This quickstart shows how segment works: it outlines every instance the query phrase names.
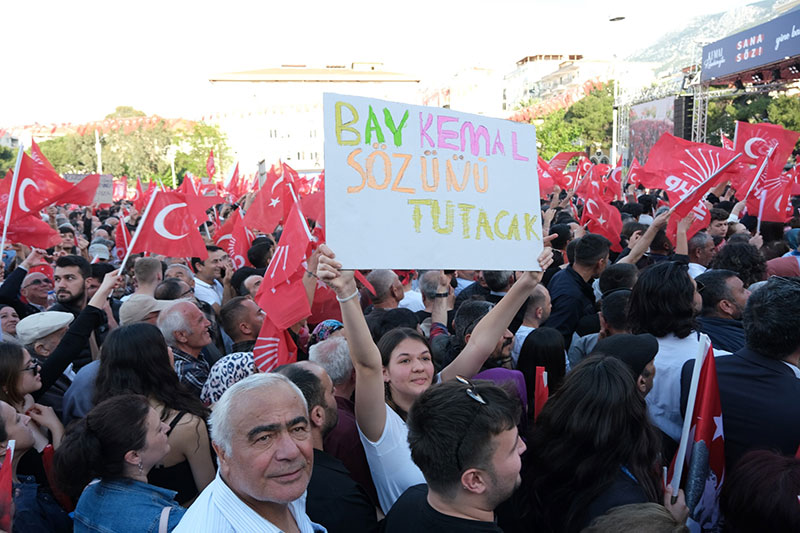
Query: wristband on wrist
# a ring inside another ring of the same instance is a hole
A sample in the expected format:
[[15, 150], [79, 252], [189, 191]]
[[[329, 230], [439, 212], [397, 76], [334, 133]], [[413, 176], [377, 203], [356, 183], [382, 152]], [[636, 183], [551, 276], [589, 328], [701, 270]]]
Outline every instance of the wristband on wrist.
[[449, 292], [445, 292], [441, 293], [435, 293], [435, 298], [445, 298], [449, 297]]
[[349, 296], [344, 298], [340, 298], [337, 296], [336, 298], [338, 302], [343, 303], [353, 299], [359, 295], [359, 292], [357, 288], [353, 294]]

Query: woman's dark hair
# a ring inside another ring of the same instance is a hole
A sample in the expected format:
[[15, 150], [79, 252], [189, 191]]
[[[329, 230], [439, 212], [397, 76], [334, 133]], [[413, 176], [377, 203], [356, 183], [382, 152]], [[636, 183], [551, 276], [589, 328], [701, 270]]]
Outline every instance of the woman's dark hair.
[[[534, 405], [536, 375], [536, 366], [543, 366], [547, 373], [547, 383], [550, 396], [559, 388], [566, 372], [564, 339], [562, 334], [556, 329], [548, 327], [540, 327], [532, 331], [526, 338], [520, 350], [516, 369], [523, 373], [526, 385], [529, 407]], [[533, 408], [529, 413], [533, 415]]]
[[765, 279], [766, 271], [766, 262], [760, 251], [754, 246], [748, 243], [731, 242], [725, 245], [716, 255], [710, 264], [710, 268], [715, 269], [724, 269], [736, 272], [746, 287], [754, 283]]
[[587, 519], [586, 510], [597, 497], [612, 484], [623, 466], [629, 470], [648, 499], [654, 503], [660, 500], [658, 461], [660, 446], [659, 434], [649, 420], [645, 401], [636, 387], [634, 378], [625, 364], [616, 358], [596, 354], [584, 360], [567, 375], [560, 388], [544, 405], [529, 439], [528, 456], [523, 477], [524, 502], [528, 508], [523, 510], [534, 522], [537, 530], [574, 532], [584, 526]]
[[55, 484], [67, 495], [76, 500], [89, 482], [94, 478], [111, 479], [124, 477], [125, 461], [124, 456], [129, 451], [141, 450], [146, 446], [147, 420], [150, 408], [147, 398], [140, 395], [126, 394], [110, 398], [95, 406], [84, 419], [79, 420], [70, 425], [60, 446], [54, 455]]
[[758, 450], [747, 453], [739, 460], [731, 474], [726, 475], [720, 498], [720, 509], [725, 518], [725, 531], [733, 533], [760, 531], [800, 531], [800, 508], [797, 497], [800, 492], [800, 459], [784, 456], [772, 451]]
[[149, 323], [135, 323], [114, 329], [104, 341], [101, 351], [100, 364], [95, 387], [95, 401], [123, 394], [140, 394], [161, 403], [165, 406], [161, 419], [166, 419], [171, 411], [185, 411], [205, 420], [209, 413], [201, 401], [181, 384], [170, 362], [166, 343], [159, 329]]
[[8, 341], [4, 341], [0, 343], [0, 399], [13, 406], [21, 404], [24, 400], [24, 394], [21, 393], [18, 388], [21, 369], [24, 359], [24, 349], [20, 344]]
[[689, 274], [687, 265], [670, 261], [663, 261], [647, 268], [642, 272], [633, 288], [629, 302], [628, 321], [634, 334], [650, 333], [657, 337], [663, 337], [671, 332], [681, 339], [687, 337], [694, 328], [694, 299], [695, 287]]
[[[377, 347], [381, 355], [381, 359], [383, 367], [388, 368], [392, 351], [396, 348], [398, 344], [407, 339], [417, 340], [425, 345], [428, 351], [432, 353], [430, 345], [427, 339], [416, 330], [409, 328], [396, 328], [385, 333], [377, 344]], [[390, 384], [386, 382], [385, 387], [385, 397], [387, 404], [405, 420], [407, 416], [407, 412], [395, 404], [391, 397]]]

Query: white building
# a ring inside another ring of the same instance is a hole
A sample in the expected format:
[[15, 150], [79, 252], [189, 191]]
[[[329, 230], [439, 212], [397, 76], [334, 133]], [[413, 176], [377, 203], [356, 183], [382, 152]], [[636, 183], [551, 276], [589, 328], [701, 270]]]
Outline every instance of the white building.
[[241, 172], [254, 173], [259, 160], [266, 160], [268, 166], [279, 159], [287, 163], [299, 172], [320, 171], [323, 167], [323, 119], [322, 94], [329, 92], [377, 98], [420, 105], [419, 78], [399, 73], [384, 71], [382, 63], [353, 63], [349, 65], [329, 65], [321, 67], [310, 67], [306, 65], [284, 65], [280, 67], [215, 75], [209, 79], [215, 89], [215, 100], [209, 104], [216, 111], [201, 118], [206, 122], [217, 124], [228, 137], [228, 142], [240, 164]]
[[558, 69], [559, 64], [565, 61], [573, 61], [582, 59], [584, 55], [576, 54], [540, 54], [523, 57], [516, 64], [516, 69], [504, 76], [504, 85], [502, 103], [502, 110], [509, 112], [518, 107], [521, 102], [527, 101], [533, 97], [531, 91], [536, 83], [544, 76]]
[[495, 70], [481, 67], [473, 67], [458, 71], [448, 79], [438, 83], [439, 87], [425, 90], [422, 100], [423, 105], [451, 108], [458, 111], [500, 118], [506, 118], [507, 113], [502, 108], [502, 96], [504, 83], [502, 74]]

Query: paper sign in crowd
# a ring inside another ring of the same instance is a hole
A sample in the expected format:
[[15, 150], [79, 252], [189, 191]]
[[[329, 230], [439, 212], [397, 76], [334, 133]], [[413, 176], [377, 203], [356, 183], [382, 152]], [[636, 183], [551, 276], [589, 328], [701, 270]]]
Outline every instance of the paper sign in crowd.
[[542, 248], [535, 131], [534, 126], [439, 108], [418, 106], [360, 97], [328, 93], [324, 94], [326, 238], [345, 268], [487, 269], [492, 270], [539, 270], [536, 260]]

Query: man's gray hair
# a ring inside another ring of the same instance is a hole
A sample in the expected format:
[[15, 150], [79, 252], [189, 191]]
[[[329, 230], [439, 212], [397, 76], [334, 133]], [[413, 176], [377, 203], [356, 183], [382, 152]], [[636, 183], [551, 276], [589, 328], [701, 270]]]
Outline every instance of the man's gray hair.
[[395, 281], [398, 277], [392, 270], [384, 269], [375, 269], [367, 275], [367, 279], [375, 290], [375, 295], [373, 299], [373, 303], [380, 303], [388, 299], [392, 287]]
[[511, 271], [494, 271], [484, 270], [483, 275], [485, 282], [490, 290], [498, 292], [505, 291], [509, 285], [511, 276], [515, 272]]
[[433, 300], [438, 289], [440, 272], [438, 271], [431, 270], [422, 275], [419, 282], [419, 290], [426, 300]]
[[277, 385], [282, 384], [289, 386], [296, 395], [302, 400], [307, 416], [308, 412], [308, 405], [302, 392], [294, 383], [282, 374], [272, 373], [257, 373], [238, 382], [226, 390], [222, 396], [216, 403], [209, 419], [211, 440], [223, 449], [227, 455], [232, 455], [232, 442], [234, 434], [232, 411], [242, 404], [240, 396], [256, 389], [269, 389]]
[[693, 237], [688, 240], [688, 253], [690, 254], [693, 252], [706, 246], [708, 241], [713, 239], [707, 232], [701, 231], [696, 233]]
[[179, 331], [192, 332], [191, 326], [181, 310], [187, 305], [195, 305], [185, 300], [178, 300], [171, 306], [161, 311], [158, 316], [157, 325], [165, 339], [166, 343], [172, 347], [176, 346], [175, 332]]
[[328, 373], [335, 387], [347, 382], [351, 378], [354, 368], [350, 356], [347, 340], [343, 337], [332, 337], [312, 345], [309, 349], [309, 360], [320, 365]]
[[183, 264], [179, 263], [175, 263], [168, 266], [166, 270], [168, 270], [174, 268], [179, 268], [184, 270], [186, 274], [189, 278], [193, 278], [195, 276], [194, 275], [190, 268]]

